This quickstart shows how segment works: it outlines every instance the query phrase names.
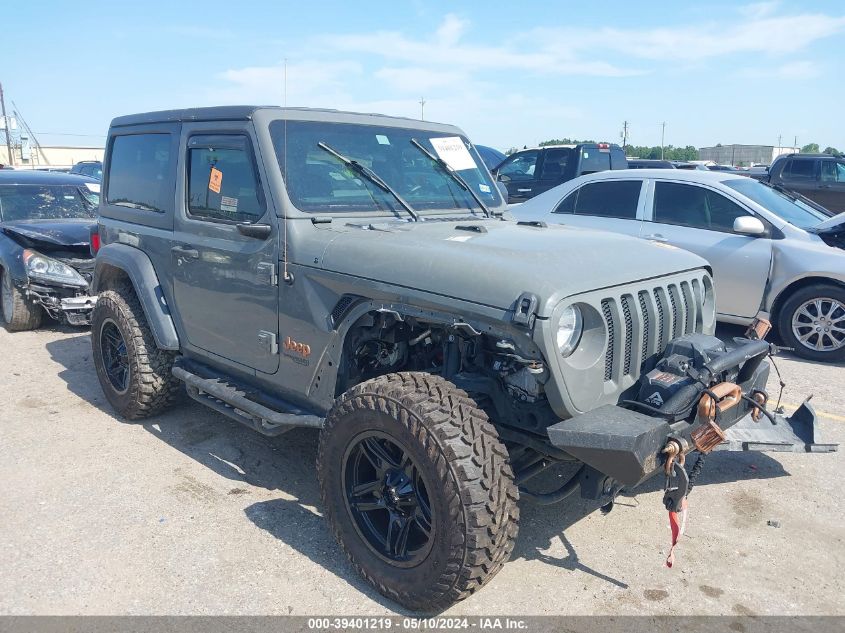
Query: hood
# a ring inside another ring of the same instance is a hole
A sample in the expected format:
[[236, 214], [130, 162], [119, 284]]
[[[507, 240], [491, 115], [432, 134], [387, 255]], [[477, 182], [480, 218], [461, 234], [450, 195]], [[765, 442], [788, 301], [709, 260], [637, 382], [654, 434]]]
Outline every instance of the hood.
[[0, 231], [26, 245], [36, 248], [40, 247], [53, 248], [88, 248], [90, 243], [90, 234], [97, 224], [97, 219], [61, 219], [59, 220], [19, 220], [0, 223]]
[[323, 268], [334, 271], [503, 309], [512, 309], [520, 293], [529, 292], [538, 296], [538, 317], [548, 317], [559, 301], [571, 295], [707, 266], [705, 260], [686, 251], [623, 235], [560, 225], [543, 227], [519, 225], [513, 221], [462, 221], [347, 225], [327, 247], [322, 259]]
[[819, 234], [824, 233], [833, 233], [845, 230], [845, 211], [824, 221], [809, 230], [811, 232]]

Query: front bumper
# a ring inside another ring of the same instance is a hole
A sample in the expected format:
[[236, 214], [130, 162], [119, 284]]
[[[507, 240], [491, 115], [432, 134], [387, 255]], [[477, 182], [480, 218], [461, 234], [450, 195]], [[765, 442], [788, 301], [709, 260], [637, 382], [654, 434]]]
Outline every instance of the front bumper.
[[[633, 487], [659, 472], [666, 459], [662, 452], [670, 438], [680, 439], [691, 445], [690, 435], [704, 421], [669, 423], [665, 420], [613, 405], [607, 405], [548, 427], [549, 439], [554, 446], [565, 451], [589, 466], [627, 487]], [[831, 452], [838, 450], [838, 444], [825, 444], [820, 441], [817, 416], [811, 405], [805, 402], [791, 417], [775, 414], [775, 425], [764, 416], [755, 423], [749, 411], [725, 431], [725, 441], [714, 450], [747, 451]]]
[[44, 283], [35, 283], [30, 281], [27, 285], [21, 286], [21, 290], [30, 300], [39, 305], [55, 320], [64, 321], [72, 325], [89, 325], [91, 313], [98, 297], [87, 294], [87, 289], [62, 286], [51, 286]]

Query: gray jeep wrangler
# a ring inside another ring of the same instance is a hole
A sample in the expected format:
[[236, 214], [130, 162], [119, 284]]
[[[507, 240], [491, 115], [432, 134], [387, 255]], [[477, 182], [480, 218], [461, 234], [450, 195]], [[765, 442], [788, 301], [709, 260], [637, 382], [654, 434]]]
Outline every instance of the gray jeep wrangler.
[[[714, 336], [714, 287], [705, 262], [692, 254], [627, 237], [560, 226], [507, 221], [502, 194], [464, 133], [452, 126], [382, 116], [302, 109], [223, 107], [130, 115], [112, 121], [106, 152], [93, 289], [100, 295], [92, 316], [93, 354], [101, 386], [117, 413], [132, 420], [167, 409], [180, 392], [270, 437], [297, 427], [320, 428], [317, 469], [326, 518], [354, 566], [380, 592], [413, 610], [440, 611], [485, 585], [507, 560], [517, 535], [520, 496], [550, 504], [574, 494], [607, 501], [659, 472], [667, 478], [666, 507], [678, 510], [689, 486], [683, 455], [724, 447], [736, 449], [831, 450], [814, 439], [815, 415], [807, 405], [788, 420], [766, 410], [769, 345], [755, 331], [727, 345]], [[575, 473], [564, 486], [549, 492], [530, 491], [527, 481], [562, 461]]]

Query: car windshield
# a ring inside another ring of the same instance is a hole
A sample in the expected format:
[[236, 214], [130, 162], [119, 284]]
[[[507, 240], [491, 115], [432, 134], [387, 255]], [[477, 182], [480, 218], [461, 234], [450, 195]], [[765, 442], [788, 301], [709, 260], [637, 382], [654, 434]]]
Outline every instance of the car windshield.
[[799, 200], [794, 200], [782, 193], [751, 178], [743, 178], [723, 181], [723, 184], [740, 193], [791, 224], [803, 229], [809, 229], [828, 219], [826, 215]]
[[58, 185], [15, 184], [13, 185], [0, 185], [0, 221], [52, 219], [91, 218], [96, 217], [96, 211], [99, 200], [99, 193], [86, 186]]
[[441, 158], [464, 179], [482, 201], [491, 206], [501, 205], [499, 193], [480, 157], [467, 139], [453, 134], [433, 132], [427, 130], [338, 123], [291, 121], [278, 120], [270, 124], [270, 132], [291, 200], [296, 207], [306, 212], [366, 212], [386, 210], [401, 214], [406, 212], [393, 196], [320, 147], [321, 143], [372, 171], [400, 195], [415, 211], [457, 209], [467, 209], [474, 213], [483, 212], [470, 193], [412, 144], [414, 139], [435, 156]]

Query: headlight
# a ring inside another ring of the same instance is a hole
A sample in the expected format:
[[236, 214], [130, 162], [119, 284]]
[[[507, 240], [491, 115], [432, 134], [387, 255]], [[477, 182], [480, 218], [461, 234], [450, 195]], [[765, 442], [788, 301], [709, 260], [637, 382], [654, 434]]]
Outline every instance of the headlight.
[[580, 340], [583, 329], [583, 322], [580, 308], [576, 306], [568, 306], [563, 311], [560, 318], [556, 335], [556, 343], [560, 354], [564, 357], [569, 356], [577, 347]]
[[36, 280], [78, 286], [88, 286], [87, 281], [75, 270], [69, 266], [63, 263], [31, 250], [26, 249], [23, 254], [23, 259], [28, 276]]

